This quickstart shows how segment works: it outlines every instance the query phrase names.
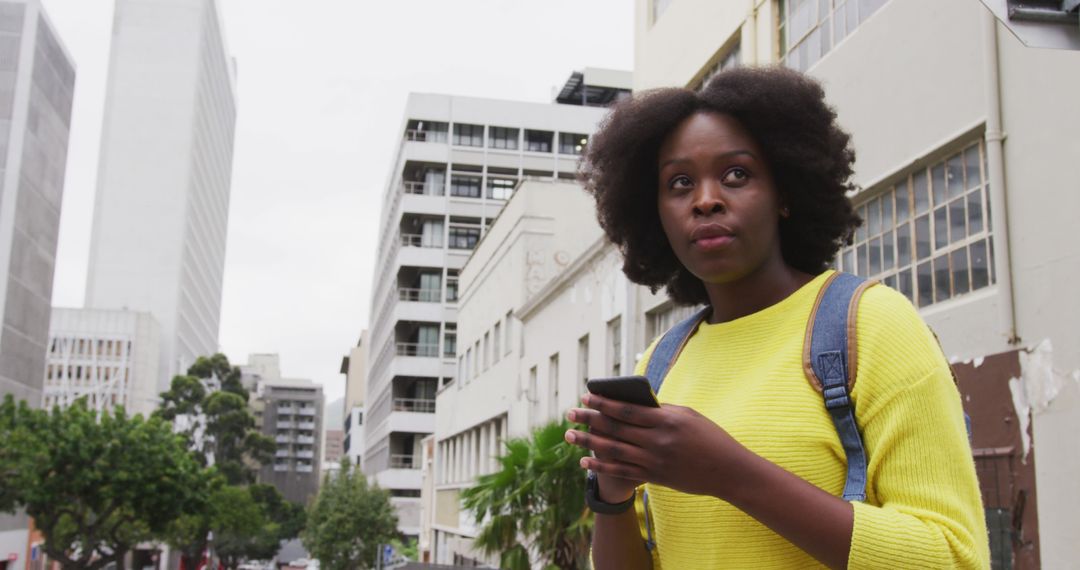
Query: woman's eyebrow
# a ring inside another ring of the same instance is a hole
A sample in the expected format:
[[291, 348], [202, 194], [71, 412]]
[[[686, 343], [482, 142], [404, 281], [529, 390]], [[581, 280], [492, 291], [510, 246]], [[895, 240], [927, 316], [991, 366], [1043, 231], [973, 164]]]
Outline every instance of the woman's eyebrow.
[[[744, 155], [756, 160], [758, 157], [751, 151], [744, 149], [735, 149], [716, 156], [715, 159], [723, 159], [730, 158], [735, 156]], [[691, 162], [691, 159], [683, 157], [671, 158], [660, 163], [659, 170], [662, 170], [668, 166], [674, 164]]]

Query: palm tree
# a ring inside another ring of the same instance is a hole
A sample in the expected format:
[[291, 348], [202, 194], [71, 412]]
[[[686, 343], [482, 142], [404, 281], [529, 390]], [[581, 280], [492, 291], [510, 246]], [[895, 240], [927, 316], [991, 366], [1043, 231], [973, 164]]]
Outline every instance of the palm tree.
[[510, 570], [524, 570], [530, 568], [530, 552], [534, 552], [544, 567], [565, 570], [588, 567], [588, 550], [593, 522], [591, 514], [584, 508], [584, 475], [578, 463], [586, 452], [565, 442], [563, 437], [570, 424], [564, 421], [550, 423], [535, 430], [530, 438], [515, 438], [506, 442], [506, 454], [499, 458], [500, 471], [478, 477], [476, 485], [462, 492], [463, 507], [473, 511], [480, 530], [473, 544], [487, 554], [500, 553], [500, 567]]

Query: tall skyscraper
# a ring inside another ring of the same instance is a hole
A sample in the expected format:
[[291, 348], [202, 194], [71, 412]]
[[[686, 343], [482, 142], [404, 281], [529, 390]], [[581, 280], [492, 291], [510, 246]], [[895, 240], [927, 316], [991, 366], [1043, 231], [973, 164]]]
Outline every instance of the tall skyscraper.
[[75, 74], [74, 64], [37, 0], [20, 1], [0, 1], [0, 319], [0, 395], [9, 394], [38, 406], [41, 399], [60, 213], [66, 164]]
[[[75, 75], [74, 63], [38, 0], [0, 1], [0, 397], [9, 394], [34, 406], [41, 404], [57, 240], [67, 155]], [[12, 568], [24, 566], [29, 522], [25, 515], [0, 514], [0, 551]]]
[[458, 346], [456, 328], [458, 272], [522, 179], [533, 178], [573, 180], [582, 149], [607, 109], [592, 106], [609, 103], [630, 92], [630, 73], [593, 69], [572, 75], [555, 103], [529, 103], [432, 94], [410, 94], [401, 133], [403, 139], [384, 198], [373, 295], [364, 383], [365, 401], [363, 471], [389, 490], [399, 518], [399, 532], [414, 536], [420, 534], [421, 440], [435, 431], [435, 395], [458, 378], [463, 355], [478, 359], [478, 346]]
[[182, 372], [199, 356], [217, 351], [236, 112], [235, 67], [226, 50], [217, 0], [117, 0], [114, 26], [85, 306], [94, 309], [123, 309], [150, 312], [161, 327], [157, 389], [164, 389], [172, 375]]

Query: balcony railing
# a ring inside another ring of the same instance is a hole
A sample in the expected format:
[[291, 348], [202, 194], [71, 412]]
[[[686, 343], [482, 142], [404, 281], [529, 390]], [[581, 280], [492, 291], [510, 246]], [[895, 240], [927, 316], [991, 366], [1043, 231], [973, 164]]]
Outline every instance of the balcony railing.
[[292, 441], [292, 436], [288, 435], [277, 435], [274, 440], [278, 443], [288, 443]]
[[288, 464], [274, 464], [273, 468], [275, 472], [283, 472], [288, 471]]
[[315, 440], [313, 436], [296, 436], [296, 442], [302, 444], [313, 444]]
[[298, 472], [302, 472], [309, 473], [313, 471], [313, 466], [309, 464], [305, 465], [306, 464], [297, 464], [295, 470]]
[[422, 234], [410, 234], [402, 233], [400, 236], [400, 241], [401, 245], [411, 247], [434, 248], [443, 248], [441, 236], [430, 238], [426, 244]]
[[310, 459], [314, 457], [313, 451], [298, 451], [295, 453], [295, 457], [305, 459]]
[[278, 415], [289, 415], [295, 412], [295, 408], [290, 405], [285, 405], [283, 406], [278, 406], [277, 411]]
[[441, 301], [441, 289], [405, 288], [399, 287], [398, 292], [399, 300], [403, 301], [420, 302], [428, 302], [437, 303]]
[[426, 344], [402, 342], [396, 342], [396, 354], [399, 356], [435, 357], [437, 357], [439, 352], [439, 348], [437, 344]]
[[444, 192], [444, 187], [434, 184], [429, 185], [425, 182], [419, 181], [402, 181], [403, 192], [407, 194], [437, 196], [443, 196]]
[[307, 407], [299, 408], [297, 414], [304, 416], [315, 416], [315, 409], [312, 405], [311, 407]]
[[305, 430], [315, 430], [315, 422], [302, 422], [297, 425], [298, 429]]
[[289, 457], [291, 452], [287, 449], [278, 449], [275, 453], [275, 457]]
[[401, 411], [425, 413], [435, 413], [435, 399], [394, 398], [393, 403], [393, 411]]
[[419, 467], [414, 460], [414, 455], [410, 454], [391, 454], [390, 459], [390, 468], [395, 469], [418, 469]]
[[277, 429], [291, 429], [296, 426], [295, 422], [290, 421], [286, 420], [287, 421], [278, 421], [276, 425]]

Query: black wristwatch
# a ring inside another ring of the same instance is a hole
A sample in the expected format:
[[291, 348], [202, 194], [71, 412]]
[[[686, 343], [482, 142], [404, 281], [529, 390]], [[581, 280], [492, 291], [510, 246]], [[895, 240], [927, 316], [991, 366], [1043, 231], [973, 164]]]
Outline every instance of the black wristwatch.
[[631, 495], [627, 500], [620, 503], [609, 503], [602, 501], [599, 497], [599, 492], [598, 477], [595, 472], [589, 471], [586, 483], [585, 497], [587, 506], [595, 513], [610, 515], [621, 514], [634, 506], [635, 495]]

